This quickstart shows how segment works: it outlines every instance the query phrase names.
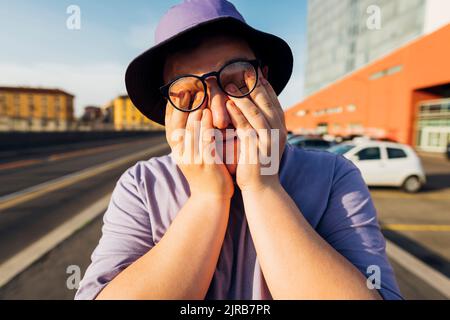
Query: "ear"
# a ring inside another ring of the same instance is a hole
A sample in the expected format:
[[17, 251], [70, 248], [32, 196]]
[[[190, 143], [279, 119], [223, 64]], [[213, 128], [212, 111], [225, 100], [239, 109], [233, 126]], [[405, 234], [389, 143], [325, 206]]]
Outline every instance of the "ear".
[[266, 64], [262, 69], [262, 72], [265, 79], [268, 79], [268, 76], [269, 68]]

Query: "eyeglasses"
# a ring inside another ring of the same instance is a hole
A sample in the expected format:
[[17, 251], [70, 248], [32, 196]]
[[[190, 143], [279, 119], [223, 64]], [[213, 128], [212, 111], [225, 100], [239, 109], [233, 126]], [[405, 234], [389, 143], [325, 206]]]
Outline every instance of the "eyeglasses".
[[[203, 104], [207, 96], [207, 91], [206, 78], [215, 77], [220, 88], [223, 92], [232, 97], [238, 98], [242, 98], [249, 95], [256, 87], [258, 80], [258, 69], [261, 65], [260, 60], [234, 60], [224, 65], [218, 72], [212, 72], [199, 76], [189, 74], [180, 76], [164, 86], [160, 88], [162, 95], [177, 109], [184, 112], [191, 112], [200, 108]], [[238, 88], [237, 92], [230, 92], [226, 90], [227, 86], [233, 84]], [[254, 79], [254, 83], [250, 89], [247, 85], [246, 78]]]

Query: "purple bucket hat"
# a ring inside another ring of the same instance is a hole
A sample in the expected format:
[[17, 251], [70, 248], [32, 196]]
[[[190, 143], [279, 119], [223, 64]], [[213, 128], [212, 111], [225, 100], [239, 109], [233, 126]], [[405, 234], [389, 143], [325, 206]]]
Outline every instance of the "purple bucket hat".
[[258, 53], [258, 57], [265, 65], [269, 66], [269, 74], [268, 79], [277, 94], [280, 94], [291, 77], [293, 65], [293, 59], [292, 52], [288, 44], [280, 38], [270, 34], [259, 31], [249, 26], [233, 4], [225, 0], [186, 0], [180, 4], [172, 7], [159, 22], [155, 34], [155, 45], [132, 61], [127, 69], [125, 79], [128, 95], [135, 106], [148, 118], [160, 124], [164, 125], [166, 101], [158, 89], [163, 85], [163, 69], [165, 57], [181, 38], [194, 36], [205, 30], [226, 30], [238, 34], [249, 42], [252, 47]]

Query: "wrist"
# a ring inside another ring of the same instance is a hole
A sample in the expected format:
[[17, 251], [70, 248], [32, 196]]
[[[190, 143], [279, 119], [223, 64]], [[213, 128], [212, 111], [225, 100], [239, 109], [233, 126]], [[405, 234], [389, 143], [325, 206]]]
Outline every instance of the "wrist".
[[257, 182], [252, 184], [244, 185], [240, 186], [241, 193], [244, 194], [260, 194], [268, 190], [277, 191], [275, 190], [280, 190], [282, 189], [281, 182], [280, 184], [278, 173], [277, 175], [269, 176]]
[[195, 192], [194, 190], [191, 194], [190, 199], [193, 201], [198, 201], [198, 202], [203, 204], [207, 204], [211, 203], [217, 205], [221, 205], [229, 203], [231, 201], [232, 193], [231, 195], [224, 193], [201, 192]]
[[196, 194], [191, 194], [186, 204], [189, 208], [191, 216], [194, 220], [196, 218], [203, 222], [207, 224], [216, 222], [220, 221], [226, 224], [228, 220], [231, 201], [231, 199], [224, 197], [214, 195]]

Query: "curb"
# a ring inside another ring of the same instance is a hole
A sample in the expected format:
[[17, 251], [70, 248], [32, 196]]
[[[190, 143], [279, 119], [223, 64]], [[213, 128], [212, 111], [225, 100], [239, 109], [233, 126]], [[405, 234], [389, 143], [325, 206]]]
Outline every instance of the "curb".
[[450, 299], [450, 279], [441, 273], [430, 267], [423, 262], [418, 259], [395, 244], [390, 241], [386, 240], [386, 250], [387, 254], [391, 259], [423, 281], [431, 287], [436, 290], [442, 294], [448, 299]]

